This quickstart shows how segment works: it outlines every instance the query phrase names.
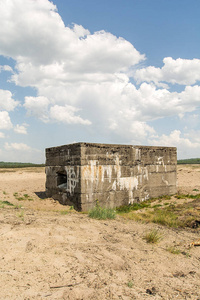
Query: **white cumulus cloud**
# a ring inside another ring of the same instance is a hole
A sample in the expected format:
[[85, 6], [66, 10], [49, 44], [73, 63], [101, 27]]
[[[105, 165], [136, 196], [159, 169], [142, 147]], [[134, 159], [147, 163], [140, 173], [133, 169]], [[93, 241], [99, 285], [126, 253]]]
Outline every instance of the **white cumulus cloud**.
[[[117, 93], [118, 89], [118, 97], [121, 96], [118, 86], [120, 84], [126, 85], [129, 80], [127, 75], [132, 68], [145, 59], [144, 55], [139, 53], [130, 42], [103, 30], [97, 32], [91, 33], [81, 25], [74, 24], [72, 27], [66, 27], [53, 4], [47, 0], [39, 1], [34, 1], [10, 0], [4, 3], [0, 3], [0, 34], [0, 54], [9, 56], [16, 60], [15, 73], [11, 78], [17, 85], [35, 87], [38, 93], [38, 97], [26, 97], [24, 105], [28, 114], [37, 117], [45, 122], [53, 120], [71, 123], [79, 123], [87, 125], [91, 123], [90, 117], [93, 115], [93, 103], [98, 101], [97, 106], [103, 107], [101, 102], [104, 102], [103, 96], [106, 92], [113, 93], [113, 86]], [[90, 99], [85, 112], [84, 104]], [[60, 106], [65, 108], [61, 113]], [[59, 116], [54, 115], [56, 110]], [[80, 115], [75, 114], [79, 110]], [[109, 92], [109, 84], [111, 87]]]
[[153, 82], [158, 85], [162, 81], [174, 84], [176, 83], [182, 85], [192, 85], [200, 81], [200, 59], [183, 59], [179, 58], [175, 60], [171, 57], [167, 57], [163, 59], [164, 66], [161, 68], [157, 68], [153, 66], [148, 66], [150, 67], [140, 69], [136, 71], [134, 76], [138, 83], [140, 83], [144, 81], [149, 82]]
[[27, 124], [23, 124], [21, 125], [17, 124], [14, 128], [14, 130], [16, 133], [23, 134], [27, 134], [27, 127], [28, 125]]
[[17, 107], [19, 103], [12, 98], [12, 93], [10, 91], [6, 90], [4, 90], [0, 89], [0, 110], [12, 111]]
[[86, 120], [83, 119], [79, 116], [74, 115], [74, 114], [77, 110], [77, 109], [73, 107], [68, 105], [62, 106], [54, 105], [56, 106], [51, 107], [50, 112], [50, 116], [53, 120], [69, 124], [79, 124], [90, 125], [91, 123], [90, 121], [86, 119]]
[[0, 111], [0, 129], [3, 130], [1, 129], [7, 130], [11, 129], [13, 127], [12, 123], [10, 119], [9, 113], [6, 111]]
[[24, 106], [26, 108], [27, 112], [28, 115], [32, 115], [39, 118], [45, 122], [48, 121], [48, 111], [49, 101], [46, 97], [42, 96], [38, 96], [40, 97], [25, 97], [25, 101]]
[[[72, 124], [91, 125], [84, 127], [90, 128], [104, 136], [109, 132], [111, 136], [115, 135], [120, 140], [131, 141], [139, 143], [152, 139], [152, 142], [165, 144], [179, 141], [179, 147], [183, 145], [193, 148], [196, 144], [176, 130], [172, 132], [169, 136], [165, 135], [155, 139], [155, 129], [148, 123], [153, 120], [179, 115], [184, 121], [184, 115], [189, 112], [196, 112], [200, 104], [200, 87], [198, 83], [200, 79], [200, 59], [174, 59], [170, 57], [163, 58], [163, 68], [151, 66], [140, 68], [140, 64], [145, 60], [145, 55], [141, 53], [128, 41], [103, 30], [92, 33], [81, 25], [74, 24], [70, 27], [65, 25], [57, 11], [56, 6], [48, 0], [7, 0], [0, 2], [0, 55], [13, 58], [16, 63], [14, 70], [8, 66], [1, 66], [0, 70], [11, 71], [11, 80], [17, 85], [24, 87], [34, 87], [37, 97], [26, 96], [23, 106], [27, 112], [27, 116], [33, 116], [44, 122], [62, 122], [67, 126]], [[9, 115], [4, 111], [12, 111], [18, 104], [9, 91], [0, 90], [0, 108], [4, 110], [0, 118], [0, 129], [8, 129], [12, 127]], [[171, 91], [168, 84], [179, 84], [184, 86], [182, 92]], [[17, 124], [14, 130], [19, 133], [26, 134], [26, 126]], [[134, 85], [133, 76], [139, 85]]]
[[14, 73], [13, 72], [12, 66], [11, 68], [9, 65], [0, 65], [0, 73], [2, 71], [6, 71]]
[[[182, 136], [182, 134], [180, 130], [173, 130], [169, 135], [163, 134], [161, 136], [154, 139], [150, 139], [149, 142], [151, 145], [170, 146], [168, 147], [172, 146], [177, 147], [179, 150], [179, 155], [181, 158], [181, 154], [183, 158], [185, 156], [184, 153], [192, 153], [196, 153], [197, 156], [196, 157], [200, 156], [197, 153], [199, 153], [200, 145], [200, 139], [199, 141], [195, 141], [195, 140], [188, 137]], [[192, 157], [195, 157], [195, 155], [193, 154], [194, 156]]]
[[23, 143], [10, 143], [6, 142], [4, 146], [5, 149], [8, 150], [24, 151], [30, 151], [31, 149], [32, 148], [27, 145]]

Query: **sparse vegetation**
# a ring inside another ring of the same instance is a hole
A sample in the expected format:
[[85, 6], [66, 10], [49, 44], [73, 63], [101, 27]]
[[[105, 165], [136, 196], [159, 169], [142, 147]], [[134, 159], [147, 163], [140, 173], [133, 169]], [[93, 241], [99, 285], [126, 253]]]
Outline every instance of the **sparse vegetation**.
[[[128, 212], [140, 210], [146, 208], [152, 208], [151, 203], [155, 202], [157, 199], [160, 203], [161, 200], [170, 200], [171, 198], [172, 197], [168, 195], [164, 195], [157, 198], [152, 198], [142, 202], [130, 204], [128, 205], [124, 205], [116, 208], [117, 213], [128, 213]], [[163, 206], [160, 204], [155, 204], [153, 208]]]
[[159, 230], [154, 230], [156, 229], [152, 230], [144, 235], [143, 239], [146, 240], [147, 243], [154, 243], [154, 244], [159, 242], [162, 238], [161, 234], [157, 231]]
[[177, 247], [171, 246], [169, 248], [168, 246], [166, 250], [171, 253], [174, 254], [180, 254], [181, 252], [181, 250], [176, 248]]
[[[175, 199], [195, 199], [189, 203], [185, 202], [181, 204], [175, 201], [169, 202], [160, 201], [160, 198], [155, 199], [151, 199], [147, 201], [140, 203], [133, 204], [129, 206], [123, 206], [116, 209], [118, 213], [124, 217], [124, 218], [147, 223], [150, 222], [175, 228], [180, 227], [189, 227], [196, 228], [200, 226], [200, 219], [198, 210], [200, 206], [198, 199], [200, 199], [200, 194], [194, 195], [186, 194], [188, 195], [179, 194], [175, 195]], [[156, 201], [156, 203], [153, 202]]]
[[200, 194], [193, 195], [191, 194], [178, 194], [174, 196], [176, 197], [174, 198], [180, 199], [184, 199], [188, 198], [193, 199], [200, 199]]
[[130, 288], [134, 287], [133, 286], [133, 281], [128, 281], [127, 286]]
[[60, 214], [62, 215], [66, 215], [70, 212], [66, 211], [60, 211]]
[[21, 211], [18, 215], [18, 217], [22, 219], [24, 222], [24, 211], [22, 209]]
[[102, 220], [109, 219], [115, 219], [116, 215], [116, 211], [114, 209], [108, 208], [103, 208], [99, 206], [98, 202], [97, 200], [96, 206], [92, 209], [90, 210], [88, 214], [90, 218]]
[[28, 200], [29, 201], [33, 201], [33, 199], [27, 194], [23, 194], [22, 196], [20, 195], [16, 192], [12, 195], [19, 201], [23, 201]]
[[0, 201], [0, 208], [4, 208], [4, 206], [15, 206], [13, 204], [8, 201]]
[[116, 211], [119, 213], [125, 213], [133, 211], [135, 211], [145, 208], [151, 207], [151, 200], [146, 200], [148, 201], [144, 201], [139, 203], [135, 203], [128, 205], [124, 205], [116, 208]]

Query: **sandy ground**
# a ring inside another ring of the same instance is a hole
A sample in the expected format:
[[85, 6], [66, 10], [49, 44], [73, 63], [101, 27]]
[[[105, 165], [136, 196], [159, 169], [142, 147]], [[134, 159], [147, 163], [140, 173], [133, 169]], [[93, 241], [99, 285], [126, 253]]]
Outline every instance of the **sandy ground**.
[[[0, 193], [2, 201], [8, 201], [16, 205], [16, 208], [6, 206], [0, 209], [0, 281], [1, 285], [0, 299], [122, 299], [200, 299], [200, 247], [187, 248], [190, 243], [200, 238], [200, 229], [172, 229], [154, 224], [143, 224], [124, 219], [118, 216], [115, 220], [101, 221], [91, 219], [85, 214], [75, 212], [68, 207], [64, 207], [51, 199], [44, 199], [45, 181], [44, 168], [38, 169], [23, 169], [6, 172], [0, 169]], [[200, 191], [200, 166], [178, 166], [178, 189], [180, 193]], [[148, 244], [143, 238], [145, 233], [154, 228], [158, 229], [163, 238], [157, 245]], [[166, 250], [169, 247], [177, 247], [181, 250], [181, 254], [173, 254]], [[64, 214], [67, 209], [69, 213]]]

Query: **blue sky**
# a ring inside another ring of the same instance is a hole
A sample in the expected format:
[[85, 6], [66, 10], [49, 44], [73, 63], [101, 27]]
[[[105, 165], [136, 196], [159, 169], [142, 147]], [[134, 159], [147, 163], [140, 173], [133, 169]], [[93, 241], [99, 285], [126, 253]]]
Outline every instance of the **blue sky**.
[[200, 2], [195, 0], [186, 1], [160, 0], [151, 1], [147, 0], [83, 0], [53, 0], [8, 0], [0, 2], [0, 160], [7, 161], [35, 162], [40, 163], [45, 161], [44, 148], [82, 141], [88, 142], [174, 146], [178, 148], [178, 158], [200, 157], [200, 62], [199, 51], [200, 47], [199, 20]]

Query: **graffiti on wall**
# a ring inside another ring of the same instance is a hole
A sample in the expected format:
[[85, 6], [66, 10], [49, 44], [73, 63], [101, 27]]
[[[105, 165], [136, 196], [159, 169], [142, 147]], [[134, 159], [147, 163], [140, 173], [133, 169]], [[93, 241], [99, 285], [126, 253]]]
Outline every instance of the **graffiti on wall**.
[[[71, 195], [73, 195], [77, 184], [79, 181], [78, 177], [75, 171], [73, 166], [65, 166], [64, 171], [60, 172], [57, 173], [57, 177], [58, 187], [61, 191], [66, 192], [67, 192]], [[59, 181], [58, 178], [61, 177], [61, 178]]]

